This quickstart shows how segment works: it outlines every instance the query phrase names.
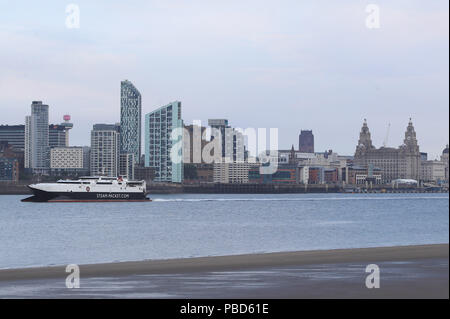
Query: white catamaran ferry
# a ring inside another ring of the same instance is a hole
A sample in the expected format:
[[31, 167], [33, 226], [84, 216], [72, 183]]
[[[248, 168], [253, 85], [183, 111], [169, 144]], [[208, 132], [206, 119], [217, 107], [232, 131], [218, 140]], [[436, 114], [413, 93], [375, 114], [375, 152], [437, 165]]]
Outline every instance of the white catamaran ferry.
[[112, 177], [92, 176], [94, 177], [81, 177], [77, 180], [59, 180], [55, 183], [44, 183], [32, 184], [28, 186], [34, 195], [21, 201], [44, 202], [78, 202], [101, 201], [148, 201], [145, 181], [131, 181], [125, 178], [120, 177], [116, 178]]

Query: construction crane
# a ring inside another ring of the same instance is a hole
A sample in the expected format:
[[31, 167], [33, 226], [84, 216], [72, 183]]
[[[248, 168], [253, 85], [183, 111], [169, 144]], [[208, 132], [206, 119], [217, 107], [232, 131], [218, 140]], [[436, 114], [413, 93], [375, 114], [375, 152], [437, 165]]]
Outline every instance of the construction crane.
[[390, 127], [391, 125], [389, 122], [388, 126], [387, 131], [385, 138], [383, 142], [383, 147], [386, 147], [387, 145], [388, 140], [390, 131]]

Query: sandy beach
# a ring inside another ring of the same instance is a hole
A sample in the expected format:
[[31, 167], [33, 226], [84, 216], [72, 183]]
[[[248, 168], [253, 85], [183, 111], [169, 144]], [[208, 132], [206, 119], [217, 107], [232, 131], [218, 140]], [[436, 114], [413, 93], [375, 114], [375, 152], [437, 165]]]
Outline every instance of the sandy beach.
[[[83, 289], [67, 289], [64, 284], [67, 274], [64, 266], [12, 269], [0, 269], [0, 298], [61, 298], [123, 298], [292, 298], [448, 298], [448, 267], [449, 245], [445, 244], [307, 251], [271, 253], [143, 261], [80, 265], [80, 275]], [[365, 265], [374, 263], [380, 266], [382, 289], [366, 289], [365, 284]]]
[[[365, 248], [304, 251], [220, 256], [175, 259], [106, 263], [83, 265], [79, 265], [82, 277], [115, 276], [146, 274], [162, 274], [196, 272], [240, 270], [263, 267], [320, 264], [334, 264], [339, 263], [362, 262], [403, 261], [418, 259], [439, 258], [449, 258], [449, 244], [436, 244], [434, 245], [423, 245]], [[0, 281], [11, 280], [53, 278], [66, 278], [65, 266], [46, 267], [7, 269], [0, 270]]]

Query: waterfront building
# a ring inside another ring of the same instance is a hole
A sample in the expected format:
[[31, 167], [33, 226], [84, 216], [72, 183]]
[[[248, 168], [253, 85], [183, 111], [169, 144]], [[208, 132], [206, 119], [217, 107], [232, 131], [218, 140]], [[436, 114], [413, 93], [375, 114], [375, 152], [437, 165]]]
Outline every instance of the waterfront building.
[[89, 170], [84, 163], [85, 157], [84, 151], [83, 147], [55, 147], [50, 149], [50, 167], [52, 174], [59, 175], [89, 175]]
[[445, 165], [445, 180], [448, 184], [449, 178], [449, 145], [447, 144], [445, 149], [443, 151], [441, 156], [441, 160]]
[[29, 169], [31, 168], [31, 117], [32, 116], [28, 115], [25, 117], [24, 134], [24, 168]]
[[0, 182], [6, 182], [4, 181], [13, 182], [18, 182], [19, 178], [19, 162], [18, 160], [14, 158], [0, 157]]
[[214, 182], [214, 169], [213, 164], [194, 164], [196, 169], [197, 175], [197, 179], [199, 182], [206, 183], [210, 183]]
[[299, 136], [299, 151], [303, 153], [314, 153], [314, 134], [313, 136], [312, 130], [301, 130], [301, 132]]
[[83, 152], [83, 171], [88, 172], [89, 175], [90, 173], [90, 155], [91, 157], [90, 147], [88, 146], [82, 146]]
[[306, 166], [309, 167], [322, 167], [325, 169], [337, 169], [338, 175], [338, 181], [342, 181], [342, 168], [344, 168], [352, 162], [352, 156], [342, 156], [330, 150], [323, 152], [310, 153], [306, 153], [295, 150], [292, 147], [291, 150], [278, 150], [278, 161], [279, 165], [288, 164], [296, 164], [300, 167]]
[[63, 122], [59, 124], [50, 124], [49, 127], [49, 146], [50, 148], [57, 147], [69, 147], [69, 130], [73, 128], [73, 123], [70, 123], [70, 115], [65, 115], [63, 116], [64, 122]]
[[137, 166], [135, 166], [135, 170], [134, 172], [135, 176], [135, 180], [144, 180], [148, 183], [154, 180], [155, 170], [154, 168], [150, 167], [146, 167], [139, 165]]
[[24, 125], [0, 125], [0, 144], [8, 145], [8, 148], [15, 154], [14, 158], [15, 158], [19, 161], [19, 165], [20, 169], [24, 169], [27, 159], [29, 163], [28, 157], [26, 160], [25, 157], [25, 142], [24, 129]]
[[208, 119], [208, 125], [212, 128], [211, 137], [211, 141], [215, 138], [221, 138], [221, 155], [222, 161], [229, 162], [245, 162], [245, 139], [243, 134], [239, 131], [231, 127], [228, 123], [228, 119]]
[[13, 147], [14, 146], [10, 144], [6, 141], [0, 141], [0, 157], [12, 158], [16, 158], [16, 156], [20, 151], [17, 149]]
[[23, 151], [14, 147], [6, 141], [0, 141], [0, 161], [1, 159], [0, 168], [0, 181], [8, 181], [17, 182], [19, 178], [19, 173], [23, 166]]
[[80, 147], [55, 147], [50, 150], [50, 169], [83, 169], [83, 149]]
[[323, 184], [324, 182], [324, 167], [319, 167], [309, 167], [309, 173], [308, 184]]
[[384, 147], [376, 148], [372, 143], [370, 132], [366, 120], [364, 120], [354, 158], [354, 164], [362, 166], [366, 166], [370, 164], [381, 169], [383, 177], [383, 183], [389, 183], [393, 180], [398, 179], [411, 179], [418, 180], [420, 175], [420, 163], [421, 157], [414, 127], [410, 118], [405, 134], [404, 142], [399, 148]]
[[[22, 167], [31, 168], [32, 154], [32, 116], [28, 114], [25, 118], [25, 125], [0, 125], [0, 142], [6, 141], [16, 149], [22, 151], [24, 154], [24, 158]], [[65, 147], [69, 146], [68, 130], [72, 128], [74, 124], [66, 122], [68, 123], [62, 123], [57, 125], [53, 124], [48, 124], [48, 149], [55, 147]], [[65, 115], [66, 118], [69, 115]]]
[[309, 166], [298, 166], [299, 174], [298, 172], [299, 179], [299, 183], [302, 184], [308, 184], [309, 182]]
[[371, 166], [367, 166], [351, 165], [344, 169], [343, 175], [345, 180], [346, 184], [357, 185], [366, 185], [366, 183], [381, 184], [383, 180], [382, 175], [382, 169]]
[[68, 147], [68, 136], [67, 127], [62, 125], [56, 124], [50, 124], [49, 127], [49, 148], [59, 147]]
[[218, 163], [213, 163], [213, 181], [216, 183], [232, 183], [244, 184], [249, 182], [249, 170], [255, 167], [258, 167], [259, 165], [254, 163], [242, 162], [229, 163], [225, 162]]
[[121, 82], [121, 100], [120, 123], [120, 152], [123, 153], [133, 154], [134, 163], [139, 163], [141, 155], [141, 108], [142, 110], [141, 101], [141, 94], [131, 82], [126, 80]]
[[420, 180], [424, 182], [434, 182], [438, 183], [442, 182], [446, 180], [446, 163], [442, 161], [438, 161], [430, 160], [429, 161], [425, 161], [421, 162], [421, 171]]
[[130, 180], [134, 180], [135, 176], [135, 163], [134, 154], [132, 153], [120, 153], [119, 158], [119, 175], [123, 177], [125, 177]]
[[272, 174], [261, 174], [259, 166], [253, 166], [249, 171], [249, 183], [268, 184], [299, 184], [299, 168], [297, 165], [283, 164], [284, 165], [279, 165], [276, 172]]
[[325, 168], [324, 171], [324, 183], [327, 184], [334, 184], [338, 183], [339, 179], [338, 177], [339, 175], [338, 173], [339, 169], [337, 168]]
[[25, 149], [24, 142], [24, 126], [22, 125], [0, 125], [0, 143], [3, 142], [8, 142], [8, 144], [15, 148], [23, 151]]
[[[31, 141], [31, 116], [25, 116], [25, 125], [0, 125], [0, 142], [7, 142], [15, 148], [23, 151], [27, 148], [26, 145], [28, 145], [29, 150], [29, 144]], [[68, 137], [67, 128], [61, 124], [49, 124], [49, 147], [64, 147], [69, 146], [68, 141]]]
[[119, 172], [119, 162], [120, 124], [95, 124], [91, 132], [90, 162], [90, 171], [92, 176], [104, 176], [117, 177]]
[[302, 163], [308, 160], [312, 160], [316, 158], [316, 154], [312, 153], [305, 153], [295, 150], [289, 149], [291, 150], [278, 150], [277, 155], [277, 160], [279, 164], [288, 164], [293, 162], [298, 163]]
[[[144, 131], [145, 137], [145, 166], [154, 168], [155, 172], [155, 176], [154, 180], [160, 182], [166, 182], [181, 183], [183, 180], [183, 153], [183, 123], [181, 115], [181, 102], [176, 101], [164, 106], [163, 106], [152, 112], [145, 115], [145, 127]], [[172, 147], [177, 147], [172, 151]]]
[[[212, 130], [217, 130], [217, 133], [220, 134], [221, 144], [221, 158], [225, 158], [226, 150], [226, 140], [225, 138], [226, 134], [225, 130], [230, 127], [228, 124], [228, 120], [226, 119], [209, 119], [208, 121], [208, 125], [210, 126]], [[213, 132], [211, 132], [211, 140], [218, 137], [214, 136], [213, 137]]]
[[203, 163], [199, 164], [195, 163], [191, 164], [185, 163], [184, 166], [184, 179], [183, 183], [187, 184], [202, 183], [214, 183], [214, 164], [205, 164]]
[[30, 143], [31, 163], [31, 167], [34, 173], [44, 173], [48, 172], [49, 166], [49, 106], [44, 104], [40, 101], [33, 101], [31, 105], [31, 113], [30, 128], [31, 139]]
[[245, 151], [244, 138], [243, 134], [239, 131], [233, 128], [226, 128], [225, 131], [225, 157], [222, 159], [225, 161], [237, 163], [245, 161]]
[[186, 165], [187, 163], [194, 164], [200, 164], [204, 162], [202, 155], [203, 148], [209, 143], [204, 138], [206, 131], [206, 127], [195, 125], [189, 125], [184, 127], [183, 136], [183, 161]]

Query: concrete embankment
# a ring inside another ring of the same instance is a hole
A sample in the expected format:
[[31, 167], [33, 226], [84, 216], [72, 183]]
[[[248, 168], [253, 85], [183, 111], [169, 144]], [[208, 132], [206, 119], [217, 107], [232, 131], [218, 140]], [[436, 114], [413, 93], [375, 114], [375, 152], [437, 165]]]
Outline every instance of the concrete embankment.
[[256, 193], [325, 193], [333, 193], [341, 191], [341, 187], [334, 185], [288, 185], [266, 184], [215, 184], [191, 185], [183, 185], [183, 193]]
[[27, 186], [29, 184], [31, 184], [29, 182], [25, 183], [21, 182], [17, 183], [7, 182], [0, 182], [0, 194], [3, 195], [24, 195], [31, 194], [31, 192]]

